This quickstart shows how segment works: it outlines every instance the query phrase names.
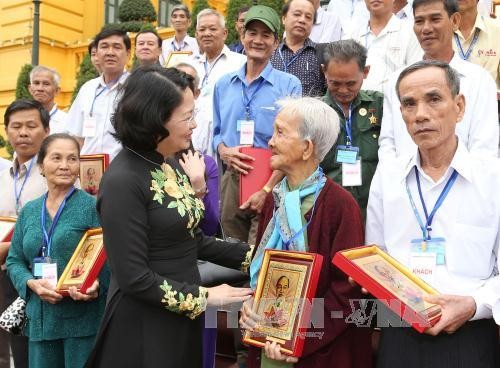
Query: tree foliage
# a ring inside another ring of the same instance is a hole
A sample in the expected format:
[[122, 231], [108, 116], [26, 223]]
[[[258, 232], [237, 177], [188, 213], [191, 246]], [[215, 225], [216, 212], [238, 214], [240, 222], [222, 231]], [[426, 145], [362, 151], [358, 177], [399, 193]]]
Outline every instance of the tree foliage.
[[155, 22], [157, 17], [156, 11], [150, 1], [151, 0], [123, 0], [119, 7], [118, 12], [118, 18], [122, 23], [127, 22], [135, 21], [142, 22]]
[[17, 79], [16, 90], [15, 95], [16, 99], [26, 98], [28, 99], [32, 99], [32, 97], [28, 89], [29, 83], [30, 85], [30, 80], [29, 75], [33, 67], [31, 64], [24, 64], [22, 67]]
[[192, 36], [194, 37], [196, 28], [196, 20], [198, 13], [202, 10], [210, 7], [207, 0], [195, 0], [191, 13], [191, 17], [192, 21], [190, 28], [188, 29], [188, 33]]
[[90, 55], [87, 53], [84, 57], [80, 65], [76, 78], [76, 85], [72, 97], [72, 103], [77, 95], [82, 85], [88, 81], [95, 78], [99, 76], [99, 74], [91, 62]]

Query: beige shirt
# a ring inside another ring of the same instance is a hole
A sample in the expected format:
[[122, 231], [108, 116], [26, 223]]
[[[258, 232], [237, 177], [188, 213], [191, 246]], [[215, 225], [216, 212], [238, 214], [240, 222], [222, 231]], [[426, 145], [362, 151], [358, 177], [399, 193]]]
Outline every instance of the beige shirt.
[[[469, 50], [474, 36], [475, 30], [479, 28], [479, 34], [476, 42], [468, 59], [471, 62], [481, 66], [488, 71], [496, 82], [497, 88], [500, 92], [500, 21], [492, 18], [479, 16], [476, 17], [476, 21], [472, 31], [467, 39], [464, 38], [460, 30], [456, 31], [463, 51], [465, 54]], [[454, 50], [461, 56], [456, 36], [453, 43]]]
[[[17, 182], [16, 187], [19, 198], [19, 212], [26, 203], [39, 197], [47, 191], [47, 186], [45, 178], [40, 173], [39, 168], [36, 163], [37, 155], [31, 160], [21, 165]], [[10, 167], [5, 168], [0, 174], [0, 216], [17, 217], [16, 208], [16, 195], [14, 189], [14, 183], [15, 171], [17, 167], [17, 159], [15, 159]], [[33, 162], [29, 175], [27, 176], [31, 162]], [[25, 180], [24, 187], [22, 186]]]

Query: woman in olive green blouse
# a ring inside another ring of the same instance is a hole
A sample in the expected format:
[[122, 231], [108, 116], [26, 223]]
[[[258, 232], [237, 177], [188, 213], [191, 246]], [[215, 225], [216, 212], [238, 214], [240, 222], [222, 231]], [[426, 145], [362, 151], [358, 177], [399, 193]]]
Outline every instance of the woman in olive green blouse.
[[38, 158], [39, 170], [47, 179], [48, 191], [45, 195], [26, 204], [17, 221], [7, 261], [8, 274], [21, 297], [27, 301], [27, 324], [23, 332], [29, 337], [29, 367], [83, 367], [92, 347], [105, 304], [107, 286], [109, 282], [109, 273], [102, 271], [100, 277], [85, 294], [78, 292], [74, 286], [70, 291], [70, 297], [63, 297], [55, 291], [54, 286], [46, 279], [38, 277], [39, 268], [37, 264], [40, 259], [56, 263], [57, 275], [61, 275], [85, 231], [92, 227], [100, 227], [95, 207], [95, 199], [83, 191], [73, 187], [79, 175], [79, 146], [77, 140], [66, 134], [55, 134], [46, 138], [42, 144]]

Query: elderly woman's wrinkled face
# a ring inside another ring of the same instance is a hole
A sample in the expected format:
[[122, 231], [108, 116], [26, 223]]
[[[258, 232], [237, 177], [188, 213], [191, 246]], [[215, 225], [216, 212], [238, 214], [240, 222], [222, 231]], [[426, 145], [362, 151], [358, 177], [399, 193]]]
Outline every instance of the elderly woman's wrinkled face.
[[270, 163], [272, 170], [282, 170], [285, 174], [293, 169], [294, 165], [302, 161], [303, 161], [305, 142], [302, 138], [299, 131], [300, 124], [302, 123], [300, 118], [289, 113], [284, 110], [279, 113], [275, 119], [273, 136], [269, 142], [269, 146], [272, 152]]
[[73, 140], [67, 139], [57, 139], [48, 146], [46, 155], [43, 160], [41, 167], [40, 166], [41, 171], [45, 176], [50, 188], [50, 184], [60, 187], [69, 187], [74, 185], [79, 174], [80, 166], [79, 153], [79, 149]]

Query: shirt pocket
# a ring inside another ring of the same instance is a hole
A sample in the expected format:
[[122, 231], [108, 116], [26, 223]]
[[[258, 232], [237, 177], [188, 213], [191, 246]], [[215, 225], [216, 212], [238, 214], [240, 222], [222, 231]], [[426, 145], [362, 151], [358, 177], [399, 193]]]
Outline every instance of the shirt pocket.
[[358, 122], [359, 135], [358, 140], [358, 145], [360, 149], [360, 155], [363, 161], [372, 162], [378, 162], [378, 147], [379, 149], [378, 141], [380, 133], [381, 128], [379, 119], [377, 117], [377, 121], [375, 124], [371, 124], [367, 118], [364, 118]]
[[479, 226], [460, 223], [456, 223], [453, 239], [447, 239], [446, 252], [446, 261], [448, 269], [451, 273], [461, 276], [485, 279], [491, 276], [491, 271], [494, 266], [495, 258], [493, 252], [496, 240], [498, 229], [494, 226]]
[[260, 106], [256, 108], [254, 119], [255, 119], [255, 133], [262, 137], [267, 141], [272, 137], [273, 131], [274, 120], [277, 114], [277, 109], [273, 104], [268, 106]]

